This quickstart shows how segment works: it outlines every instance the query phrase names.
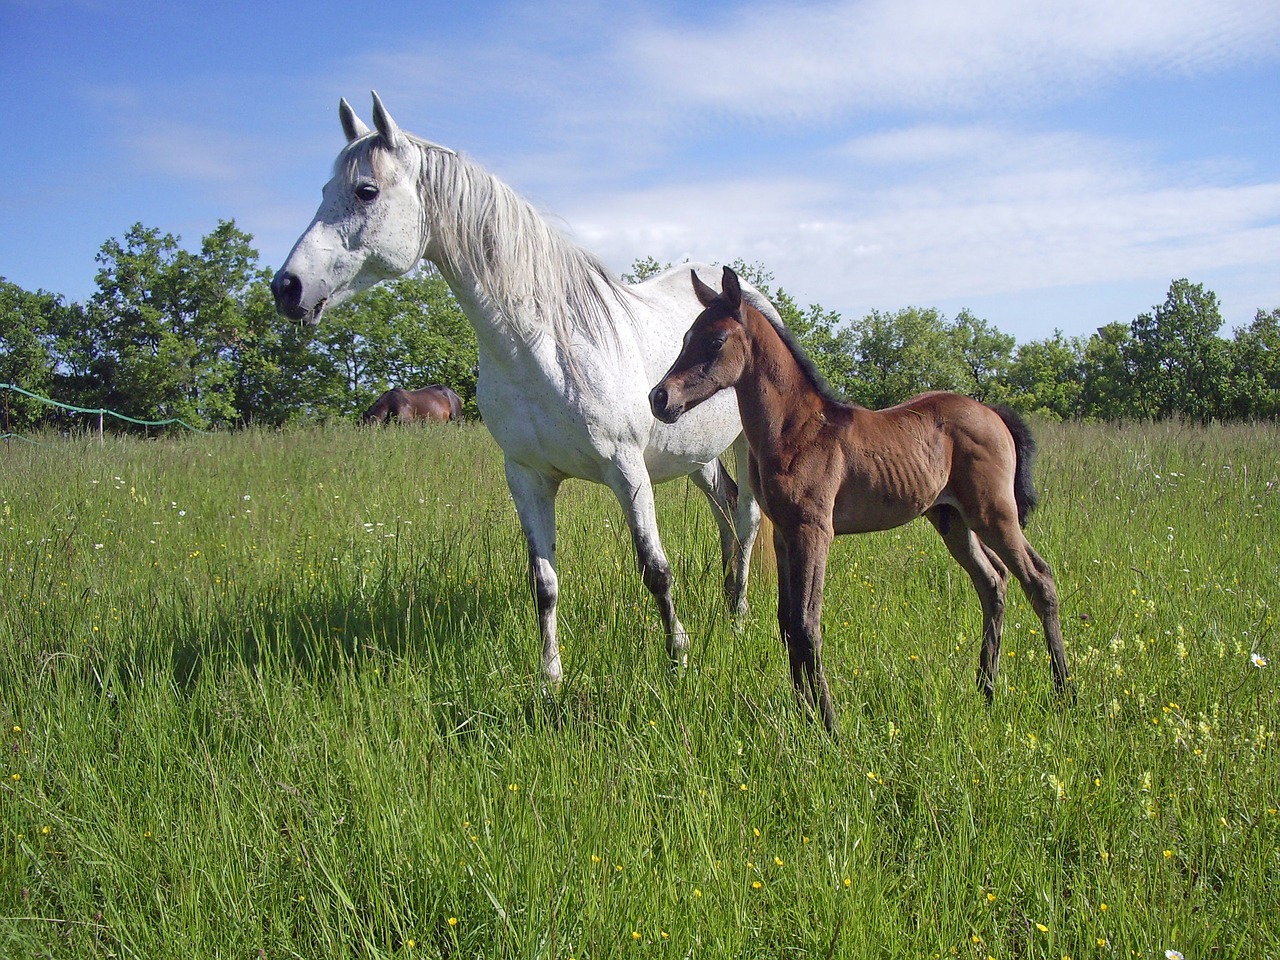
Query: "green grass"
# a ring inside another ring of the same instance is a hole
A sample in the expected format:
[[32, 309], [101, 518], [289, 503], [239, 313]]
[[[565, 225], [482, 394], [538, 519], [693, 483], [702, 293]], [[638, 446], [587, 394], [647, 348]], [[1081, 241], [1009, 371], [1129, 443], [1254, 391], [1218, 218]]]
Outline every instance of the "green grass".
[[835, 743], [796, 712], [776, 631], [768, 561], [752, 588], [753, 621], [736, 635], [723, 615], [714, 531], [700, 495], [682, 482], [659, 491], [660, 521], [678, 579], [678, 608], [695, 641], [690, 671], [670, 678], [657, 614], [637, 575], [620, 512], [605, 490], [571, 483], [561, 492], [559, 533], [565, 685], [554, 705], [537, 695], [538, 646], [519, 531], [495, 446], [482, 428], [368, 431], [349, 429], [0, 447], [0, 957], [921, 957], [932, 958], [1265, 957], [1280, 953], [1280, 780], [1276, 621], [1278, 429], [1043, 426], [1037, 476], [1044, 500], [1027, 533], [1056, 572], [1080, 703], [1058, 709], [1037, 621], [1022, 595], [1011, 596], [998, 698], [989, 709], [973, 685], [980, 621], [976, 597], [927, 524], [836, 542], [828, 578], [824, 649], [842, 730]]

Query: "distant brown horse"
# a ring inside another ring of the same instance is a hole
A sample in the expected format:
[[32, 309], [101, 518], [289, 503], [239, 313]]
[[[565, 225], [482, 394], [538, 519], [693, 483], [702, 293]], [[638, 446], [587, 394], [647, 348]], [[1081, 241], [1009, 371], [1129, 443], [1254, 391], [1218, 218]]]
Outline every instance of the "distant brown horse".
[[364, 423], [385, 423], [392, 419], [402, 422], [427, 421], [447, 422], [462, 419], [461, 400], [453, 390], [445, 386], [437, 384], [415, 390], [393, 389], [384, 392], [362, 417]]
[[788, 332], [742, 301], [737, 275], [725, 267], [720, 294], [693, 275], [694, 290], [705, 309], [694, 322], [672, 367], [649, 395], [655, 417], [668, 424], [719, 391], [733, 386], [751, 452], [750, 479], [763, 512], [772, 520], [779, 571], [778, 620], [797, 696], [808, 711], [819, 709], [827, 729], [834, 730], [835, 714], [821, 662], [821, 608], [827, 559], [833, 536], [889, 529], [925, 514], [942, 536], [950, 553], [967, 572], [981, 600], [984, 624], [977, 683], [989, 701], [994, 694], [1009, 572], [1017, 578], [1042, 621], [1058, 693], [1073, 695], [1061, 633], [1057, 592], [1049, 567], [1028, 543], [1021, 529], [1036, 500], [1029, 467], [1034, 444], [1027, 426], [1013, 413], [955, 393], [929, 392], [889, 409], [873, 411], [836, 399]]

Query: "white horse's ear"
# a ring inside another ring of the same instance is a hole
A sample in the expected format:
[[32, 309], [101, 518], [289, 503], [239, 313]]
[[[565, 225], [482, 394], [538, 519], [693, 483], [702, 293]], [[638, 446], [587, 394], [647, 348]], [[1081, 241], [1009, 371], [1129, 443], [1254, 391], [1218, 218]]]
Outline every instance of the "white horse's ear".
[[384, 140], [389, 149], [398, 149], [401, 145], [403, 136], [400, 129], [387, 111], [375, 90], [372, 94], [373, 102], [373, 118], [375, 127]]
[[369, 129], [357, 115], [344, 97], [340, 100], [339, 113], [341, 125], [348, 143], [370, 133]]

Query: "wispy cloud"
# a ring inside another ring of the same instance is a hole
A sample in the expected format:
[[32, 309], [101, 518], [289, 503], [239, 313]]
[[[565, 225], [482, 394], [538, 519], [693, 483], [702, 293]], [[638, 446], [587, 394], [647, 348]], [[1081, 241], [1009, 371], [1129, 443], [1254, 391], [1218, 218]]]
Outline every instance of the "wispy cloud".
[[[857, 316], [870, 309], [1046, 291], [1061, 287], [1146, 281], [1155, 293], [1171, 278], [1223, 269], [1264, 268], [1280, 260], [1280, 183], [1239, 184], [1196, 181], [1144, 162], [1133, 146], [1070, 133], [1025, 135], [1005, 128], [930, 126], [852, 140], [829, 157], [820, 176], [781, 176], [667, 185], [647, 190], [580, 197], [563, 211], [581, 240], [621, 266], [646, 253], [675, 262], [685, 257], [760, 260], [799, 297]], [[1064, 305], [1053, 310], [1054, 322], [1075, 333], [1097, 326], [1092, 317], [1072, 318]], [[881, 166], [895, 169], [892, 181], [876, 173]]]
[[1280, 6], [1271, 0], [985, 0], [963, 3], [939, 0], [838, 0], [804, 5], [763, 3], [747, 6], [698, 34], [651, 24], [620, 44], [648, 74], [651, 85], [674, 99], [731, 110], [741, 115], [821, 120], [852, 110], [956, 108], [1003, 102], [1027, 102], [1070, 95], [1122, 75], [1185, 74], [1274, 54], [1280, 37]]

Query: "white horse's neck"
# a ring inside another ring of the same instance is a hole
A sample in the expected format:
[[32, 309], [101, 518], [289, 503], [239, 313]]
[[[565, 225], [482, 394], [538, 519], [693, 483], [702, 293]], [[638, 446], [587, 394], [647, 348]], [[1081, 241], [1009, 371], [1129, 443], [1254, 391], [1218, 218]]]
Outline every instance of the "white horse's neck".
[[422, 141], [413, 140], [422, 154], [421, 188], [429, 235], [426, 253], [444, 275], [483, 338], [482, 323], [500, 327], [494, 333], [527, 341], [549, 336], [562, 346], [578, 336], [600, 344], [613, 340], [612, 316], [618, 303], [626, 307], [627, 291], [593, 255], [569, 242], [506, 184], [465, 158]]

